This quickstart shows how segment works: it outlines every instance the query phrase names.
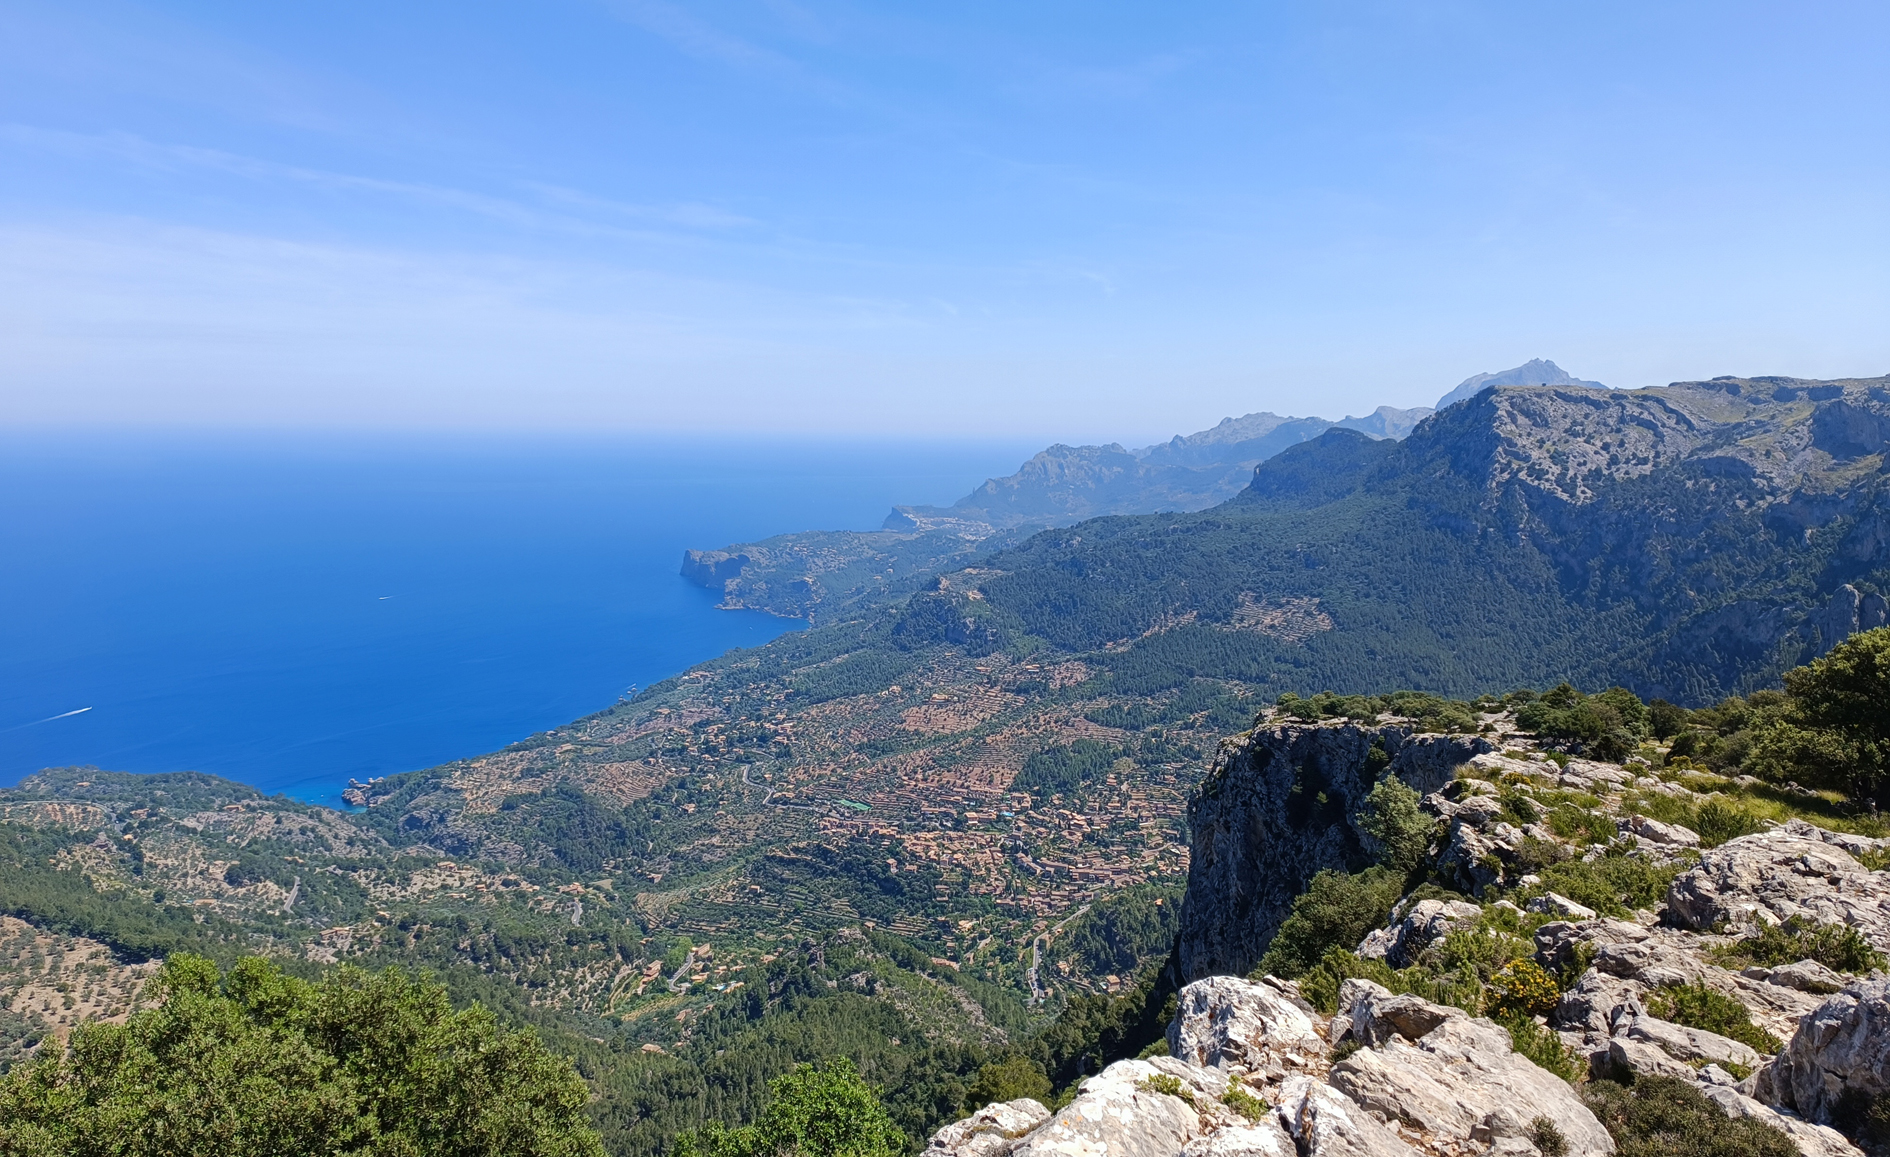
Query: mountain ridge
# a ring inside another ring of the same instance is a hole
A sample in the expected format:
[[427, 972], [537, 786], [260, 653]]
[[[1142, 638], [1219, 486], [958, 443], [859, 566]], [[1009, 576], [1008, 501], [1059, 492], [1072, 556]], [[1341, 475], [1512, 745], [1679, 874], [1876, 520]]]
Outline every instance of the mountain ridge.
[[[924, 577], [975, 555], [1019, 542], [1036, 530], [1105, 515], [1201, 510], [1233, 497], [1246, 486], [1256, 465], [1285, 449], [1335, 428], [1353, 429], [1375, 439], [1403, 439], [1434, 410], [1380, 406], [1368, 415], [1337, 420], [1283, 416], [1264, 411], [1226, 418], [1209, 429], [1131, 450], [1119, 445], [1053, 445], [1034, 455], [1009, 476], [989, 479], [950, 506], [895, 505], [877, 531], [802, 531], [712, 550], [686, 549], [679, 571], [684, 578], [722, 594], [722, 608], [759, 610], [820, 625], [911, 595]], [[1502, 373], [1478, 375], [1473, 381], [1543, 376], [1535, 367], [1546, 366], [1563, 381], [1575, 381], [1551, 363], [1533, 362]]]
[[1493, 386], [1504, 385], [1563, 385], [1608, 388], [1601, 383], [1577, 379], [1549, 360], [1534, 359], [1510, 370], [1472, 375], [1440, 399], [1434, 408], [1440, 410], [1472, 397]]

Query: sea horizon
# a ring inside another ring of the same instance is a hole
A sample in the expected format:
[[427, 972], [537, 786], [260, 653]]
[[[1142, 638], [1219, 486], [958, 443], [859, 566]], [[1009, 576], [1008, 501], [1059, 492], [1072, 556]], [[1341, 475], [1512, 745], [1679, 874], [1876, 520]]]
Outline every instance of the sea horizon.
[[607, 707], [624, 695], [740, 647], [758, 645], [805, 624], [757, 612], [717, 610], [717, 596], [678, 575], [682, 552], [808, 529], [875, 529], [894, 503], [951, 503], [989, 476], [1007, 474], [1043, 443], [570, 434], [0, 430], [0, 534], [9, 545], [0, 591], [0, 787], [44, 768], [77, 765], [134, 773], [198, 770], [333, 807], [350, 778], [364, 780], [475, 756]]

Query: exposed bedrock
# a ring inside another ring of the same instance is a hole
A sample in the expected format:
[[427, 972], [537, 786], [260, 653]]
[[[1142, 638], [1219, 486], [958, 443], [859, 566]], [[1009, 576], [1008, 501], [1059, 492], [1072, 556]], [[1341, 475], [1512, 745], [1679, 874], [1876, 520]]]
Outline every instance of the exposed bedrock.
[[1356, 868], [1368, 860], [1369, 838], [1358, 830], [1354, 821], [1384, 764], [1369, 758], [1376, 742], [1389, 760], [1389, 771], [1423, 796], [1447, 786], [1456, 768], [1492, 746], [1480, 737], [1413, 734], [1409, 728], [1285, 724], [1260, 727], [1225, 753], [1190, 805], [1193, 854], [1178, 944], [1182, 982], [1217, 974], [1243, 975], [1255, 965], [1311, 876], [1326, 868]]

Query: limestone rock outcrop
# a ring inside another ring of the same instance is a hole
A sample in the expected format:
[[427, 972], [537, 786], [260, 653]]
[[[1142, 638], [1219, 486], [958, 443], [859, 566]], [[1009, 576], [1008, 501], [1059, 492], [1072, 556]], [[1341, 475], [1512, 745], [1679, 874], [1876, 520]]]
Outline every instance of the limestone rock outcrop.
[[1019, 1139], [1047, 1121], [1051, 1115], [1047, 1108], [1034, 1099], [1022, 1098], [1008, 1102], [995, 1103], [980, 1109], [969, 1117], [940, 1129], [931, 1140], [925, 1152], [925, 1157], [1003, 1157], [1014, 1149]]
[[1355, 825], [1379, 771], [1368, 759], [1375, 745], [1389, 758], [1388, 771], [1423, 796], [1449, 785], [1456, 768], [1493, 745], [1481, 737], [1420, 734], [1408, 726], [1363, 727], [1352, 724], [1275, 724], [1255, 730], [1223, 760], [1189, 804], [1193, 852], [1177, 947], [1183, 982], [1218, 974], [1245, 975], [1256, 963], [1310, 878], [1321, 869], [1357, 867], [1368, 861], [1370, 838]]
[[1313, 1067], [1323, 1060], [1327, 1047], [1316, 1013], [1283, 987], [1217, 975], [1190, 985], [1179, 995], [1177, 1014], [1167, 1033], [1170, 1055], [1196, 1067], [1224, 1069], [1235, 1068], [1280, 1079], [1289, 1067], [1297, 1070]]
[[1778, 829], [1737, 838], [1703, 853], [1699, 865], [1675, 879], [1667, 897], [1670, 919], [1684, 927], [1705, 931], [1721, 925], [1748, 926], [1756, 921], [1774, 925], [1796, 918], [1819, 924], [1849, 925], [1879, 950], [1890, 949], [1890, 875], [1868, 870], [1851, 853], [1880, 849], [1890, 842], [1829, 832], [1797, 819]]
[[1570, 1157], [1613, 1153], [1613, 1139], [1566, 1082], [1515, 1053], [1508, 1032], [1494, 1023], [1408, 996], [1396, 996], [1370, 981], [1347, 980], [1341, 991], [1340, 1020], [1350, 1020], [1345, 1032], [1366, 1045], [1332, 1067], [1329, 1083], [1363, 1108], [1387, 1120], [1400, 1120], [1428, 1137], [1461, 1147], [1473, 1143], [1507, 1153], [1538, 1152], [1534, 1139], [1544, 1118], [1565, 1138]]
[[1368, 1112], [1331, 1086], [1300, 1076], [1281, 1089], [1279, 1115], [1307, 1157], [1417, 1157], [1412, 1146]]
[[[1118, 1061], [1084, 1083], [1074, 1100], [1035, 1129], [1019, 1138], [1011, 1152], [1025, 1157], [1174, 1157], [1194, 1141], [1232, 1122], [1234, 1114], [1218, 1103], [1227, 1086], [1227, 1078], [1215, 1071], [1186, 1065], [1168, 1058]], [[1161, 1078], [1172, 1080], [1176, 1091], [1163, 1091]]]
[[[1890, 950], [1890, 874], [1865, 868], [1890, 842], [1833, 832], [1796, 820], [1718, 845], [1670, 817], [1704, 816], [1711, 791], [1693, 778], [1634, 760], [1620, 768], [1535, 749], [1499, 718], [1482, 724], [1504, 750], [1481, 738], [1415, 734], [1403, 724], [1287, 723], [1261, 727], [1232, 747], [1191, 805], [1195, 853], [1179, 939], [1180, 991], [1165, 1058], [1116, 1064], [1084, 1086], [1070, 1106], [1017, 1141], [1012, 1151], [1143, 1157], [1163, 1148], [1180, 1157], [1407, 1157], [1595, 1157], [1614, 1153], [1614, 1140], [1569, 1082], [1548, 1069], [1556, 1040], [1596, 1078], [1657, 1075], [1689, 1083], [1730, 1118], [1757, 1120], [1787, 1135], [1806, 1157], [1863, 1157], [1831, 1123], [1840, 1098], [1890, 1096], [1890, 978], [1839, 973], [1834, 966], [1861, 967], [1855, 945], [1834, 956], [1823, 939], [1800, 941], [1809, 959], [1769, 966], [1741, 964], [1776, 957], [1776, 925], [1851, 927], [1880, 950]], [[1389, 773], [1415, 790], [1435, 824], [1429, 879], [1463, 893], [1413, 892], [1358, 943], [1352, 963], [1333, 957], [1298, 984], [1232, 976], [1251, 968], [1315, 871], [1369, 863], [1372, 841], [1355, 824], [1372, 786]], [[1353, 970], [1481, 1008], [1528, 990], [1538, 1026], [1505, 1025], [1364, 980]], [[1671, 879], [1664, 901], [1613, 880]], [[1306, 995], [1337, 1001], [1337, 1016], [1320, 1017]], [[1497, 951], [1479, 978], [1464, 960]], [[1570, 805], [1600, 813], [1568, 825]], [[1543, 972], [1521, 969], [1518, 948]], [[1751, 786], [1727, 780], [1728, 795]]]
[[1754, 1083], [1772, 1096], [1760, 1098], [1788, 1107], [1810, 1121], [1828, 1125], [1841, 1097], [1850, 1092], [1873, 1098], [1890, 1090], [1890, 979], [1862, 980], [1829, 997], [1805, 1019], [1776, 1062]]
[[1369, 934], [1357, 949], [1357, 955], [1369, 959], [1382, 959], [1394, 967], [1407, 967], [1419, 952], [1441, 939], [1453, 928], [1474, 922], [1482, 912], [1479, 906], [1462, 901], [1427, 899], [1412, 905], [1407, 913], [1394, 912], [1392, 925]]
[[[1361, 981], [1346, 982], [1341, 1015], [1329, 1020], [1307, 1008], [1289, 984], [1212, 977], [1185, 987], [1167, 1037], [1178, 1056], [1116, 1062], [1082, 1084], [1072, 1102], [1052, 1115], [1031, 1100], [991, 1106], [936, 1133], [926, 1151], [928, 1157], [1396, 1157], [1544, 1156], [1537, 1140], [1559, 1133], [1567, 1157], [1603, 1157], [1615, 1150], [1608, 1134], [1566, 1083], [1514, 1052], [1507, 1032], [1494, 1023]], [[1329, 1065], [1329, 1042], [1350, 1038], [1364, 1044], [1336, 1066]]]
[[1742, 1093], [1735, 1087], [1722, 1083], [1710, 1083], [1701, 1091], [1731, 1119], [1756, 1119], [1786, 1134], [1799, 1148], [1804, 1157], [1861, 1157], [1861, 1151], [1836, 1130], [1829, 1127], [1810, 1123], [1792, 1114], [1780, 1112]]

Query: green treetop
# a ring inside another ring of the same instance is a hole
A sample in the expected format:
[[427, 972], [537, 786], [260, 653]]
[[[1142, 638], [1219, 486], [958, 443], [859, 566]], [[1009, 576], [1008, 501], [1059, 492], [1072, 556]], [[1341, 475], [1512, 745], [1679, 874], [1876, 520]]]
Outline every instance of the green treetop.
[[529, 1032], [504, 1032], [483, 1007], [454, 1013], [442, 987], [391, 969], [375, 975], [345, 965], [315, 985], [287, 976], [263, 958], [242, 959], [225, 977], [205, 958], [179, 953], [153, 981], [161, 1004], [135, 1013], [125, 1025], [91, 1024], [76, 1029], [66, 1049], [50, 1048], [0, 1081], [0, 1154], [42, 1157], [109, 1153], [115, 1157], [351, 1155], [361, 1157], [601, 1157], [602, 1147], [586, 1118], [588, 1091], [568, 1061], [551, 1053]]
[[901, 1157], [906, 1151], [906, 1138], [892, 1122], [873, 1088], [866, 1084], [849, 1058], [834, 1057], [817, 1066], [802, 1064], [771, 1082], [769, 1101], [755, 1124], [732, 1129], [713, 1121], [699, 1131], [680, 1136], [671, 1157]]

